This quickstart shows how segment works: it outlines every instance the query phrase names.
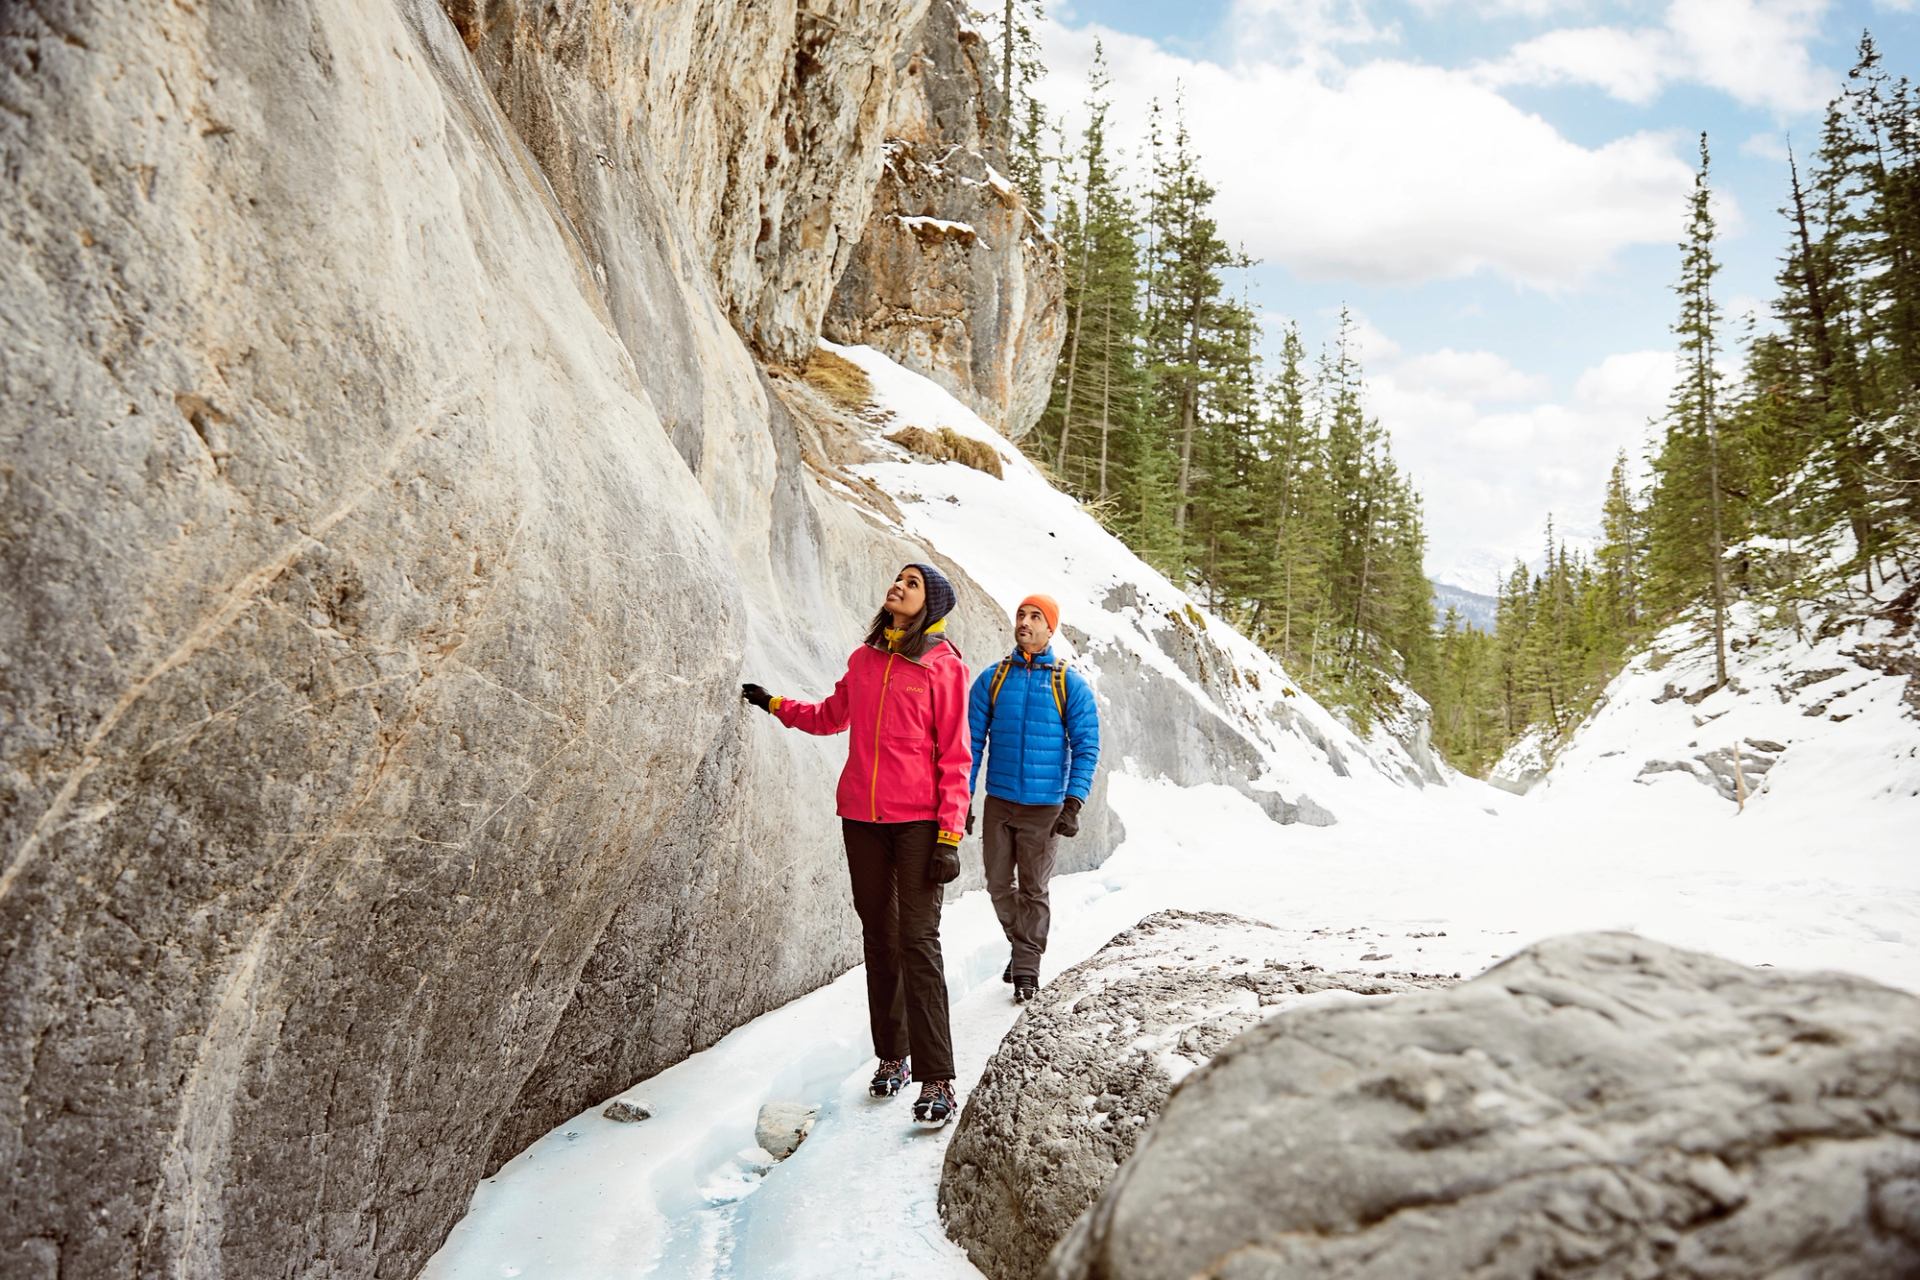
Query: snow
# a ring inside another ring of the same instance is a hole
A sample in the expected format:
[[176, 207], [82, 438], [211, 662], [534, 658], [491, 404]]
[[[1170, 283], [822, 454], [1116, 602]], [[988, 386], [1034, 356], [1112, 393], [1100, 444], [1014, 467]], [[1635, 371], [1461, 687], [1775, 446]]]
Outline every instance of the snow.
[[[869, 372], [882, 402], [903, 424], [950, 428], [993, 443], [1007, 467], [1004, 482], [955, 463], [881, 462], [864, 471], [899, 501], [910, 531], [940, 547], [1007, 607], [1031, 589], [1051, 590], [1091, 645], [1123, 645], [1192, 688], [1199, 705], [1258, 741], [1270, 782], [1308, 787], [1341, 818], [1335, 827], [1278, 826], [1236, 790], [1136, 776], [1121, 745], [1109, 755], [1110, 797], [1127, 839], [1099, 869], [1054, 880], [1052, 943], [1040, 976], [1047, 981], [1147, 914], [1169, 908], [1236, 912], [1278, 928], [1249, 947], [1330, 968], [1472, 974], [1534, 940], [1575, 929], [1625, 929], [1758, 965], [1843, 969], [1920, 991], [1920, 725], [1899, 704], [1902, 682], [1854, 662], [1857, 645], [1887, 642], [1891, 626], [1863, 603], [1852, 622], [1799, 636], [1750, 612], [1736, 617], [1738, 684], [1694, 703], [1661, 694], [1710, 684], [1697, 625], [1677, 627], [1629, 667], [1541, 784], [1519, 797], [1464, 778], [1424, 790], [1401, 784], [1390, 744], [1363, 745], [1302, 693], [1276, 693], [1286, 674], [1203, 610], [1200, 625], [1262, 684], [1225, 698], [1187, 682], [1150, 636], [1191, 602], [1136, 560], [953, 398], [869, 351], [840, 349]], [[654, 1118], [630, 1125], [601, 1118], [599, 1103], [540, 1140], [477, 1188], [471, 1209], [423, 1274], [432, 1280], [527, 1276], [789, 1280], [872, 1274], [964, 1279], [979, 1275], [940, 1227], [936, 1197], [948, 1130], [914, 1128], [909, 1097], [871, 1101], [863, 974], [857, 969], [619, 1096], [647, 1105]], [[950, 901], [942, 925], [962, 1102], [1018, 1011], [998, 977], [1007, 951], [983, 892]], [[1644, 763], [1749, 738], [1786, 745], [1743, 812], [1692, 777], [1670, 772], [1639, 781]], [[754, 1117], [767, 1100], [821, 1106], [811, 1137], [777, 1166], [754, 1146]], [[1335, 778], [1321, 750], [1266, 718], [1264, 700], [1284, 698], [1365, 767]], [[1131, 582], [1141, 603], [1106, 609], [1109, 591]]]
[[943, 219], [927, 216], [896, 215], [899, 222], [913, 231], [930, 230], [943, 235], [954, 235], [972, 238], [977, 236], [976, 230], [970, 223]]

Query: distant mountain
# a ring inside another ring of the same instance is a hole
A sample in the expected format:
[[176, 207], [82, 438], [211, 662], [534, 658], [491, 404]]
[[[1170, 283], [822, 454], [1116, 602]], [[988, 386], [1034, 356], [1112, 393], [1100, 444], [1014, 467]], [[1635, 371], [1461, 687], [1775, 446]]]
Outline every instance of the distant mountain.
[[1479, 593], [1429, 578], [1432, 589], [1436, 624], [1443, 620], [1448, 607], [1452, 607], [1466, 624], [1489, 634], [1496, 629], [1496, 599], [1492, 596]]
[[[1459, 553], [1447, 559], [1429, 558], [1425, 566], [1430, 580], [1438, 583], [1455, 584], [1466, 591], [1493, 593], [1511, 574], [1516, 559], [1524, 559], [1530, 573], [1539, 574], [1544, 567], [1544, 547], [1537, 547], [1523, 557], [1511, 553], [1503, 555], [1483, 548]], [[1592, 561], [1603, 538], [1599, 525], [1575, 525], [1561, 520], [1556, 526], [1556, 543]]]

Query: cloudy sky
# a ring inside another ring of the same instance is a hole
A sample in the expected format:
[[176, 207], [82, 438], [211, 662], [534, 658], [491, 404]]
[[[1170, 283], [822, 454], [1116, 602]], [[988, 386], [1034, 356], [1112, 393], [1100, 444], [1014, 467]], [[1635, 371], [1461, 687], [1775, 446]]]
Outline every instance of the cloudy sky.
[[1077, 137], [1094, 41], [1103, 42], [1114, 86], [1113, 136], [1138, 160], [1148, 104], [1181, 93], [1225, 235], [1260, 260], [1248, 281], [1255, 304], [1277, 324], [1297, 319], [1311, 348], [1330, 339], [1343, 303], [1357, 315], [1372, 403], [1426, 497], [1431, 573], [1465, 587], [1489, 591], [1496, 566], [1536, 554], [1548, 513], [1575, 531], [1594, 528], [1606, 472], [1619, 447], [1637, 456], [1672, 381], [1671, 292], [1700, 131], [1710, 134], [1721, 231], [1719, 292], [1731, 316], [1765, 308], [1782, 244], [1787, 140], [1801, 153], [1816, 144], [1825, 103], [1842, 85], [1863, 28], [1871, 30], [1893, 73], [1920, 77], [1918, 0], [1625, 0], [1051, 0], [1043, 30], [1043, 99]]

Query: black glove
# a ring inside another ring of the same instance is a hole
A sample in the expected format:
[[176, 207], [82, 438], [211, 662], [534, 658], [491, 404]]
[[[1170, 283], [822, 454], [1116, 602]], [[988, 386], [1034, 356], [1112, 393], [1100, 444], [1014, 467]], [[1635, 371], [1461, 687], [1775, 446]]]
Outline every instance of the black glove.
[[1081, 799], [1070, 796], [1065, 799], [1052, 830], [1054, 834], [1071, 838], [1077, 835], [1079, 828], [1079, 815], [1082, 805]]
[[929, 863], [928, 878], [931, 883], [944, 885], [958, 878], [961, 869], [956, 847], [945, 843], [936, 843]]
[[770, 711], [771, 696], [763, 687], [753, 683], [746, 683], [741, 686], [741, 696], [747, 702], [764, 711]]
[[969, 808], [965, 823], [965, 833], [969, 835], [973, 834], [975, 823], [975, 813]]

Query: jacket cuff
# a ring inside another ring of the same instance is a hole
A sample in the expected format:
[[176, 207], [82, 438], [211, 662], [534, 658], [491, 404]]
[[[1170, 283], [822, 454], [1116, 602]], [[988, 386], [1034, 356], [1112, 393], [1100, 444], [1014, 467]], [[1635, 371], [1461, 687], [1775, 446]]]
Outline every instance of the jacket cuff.
[[778, 711], [786, 700], [784, 697], [775, 695], [769, 698], [769, 711]]
[[957, 847], [964, 837], [963, 832], [940, 829], [937, 838], [937, 842], [950, 847]]

